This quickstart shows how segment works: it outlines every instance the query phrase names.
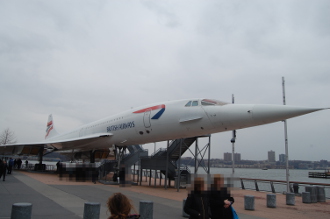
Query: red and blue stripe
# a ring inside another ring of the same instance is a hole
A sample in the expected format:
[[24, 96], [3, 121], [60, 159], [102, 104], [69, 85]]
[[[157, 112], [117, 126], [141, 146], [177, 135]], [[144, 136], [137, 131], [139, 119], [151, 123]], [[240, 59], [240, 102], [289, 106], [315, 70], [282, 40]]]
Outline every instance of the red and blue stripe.
[[150, 119], [159, 119], [164, 112], [165, 110], [165, 104], [160, 104], [162, 105], [158, 105], [151, 107], [146, 108], [133, 112], [134, 113], [144, 113], [148, 111], [151, 111], [161, 109]]

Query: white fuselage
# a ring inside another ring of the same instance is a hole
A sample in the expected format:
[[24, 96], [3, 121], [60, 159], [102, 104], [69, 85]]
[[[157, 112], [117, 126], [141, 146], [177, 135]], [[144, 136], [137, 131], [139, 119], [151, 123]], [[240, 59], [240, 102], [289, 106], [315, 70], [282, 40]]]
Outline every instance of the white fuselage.
[[[108, 148], [113, 145], [121, 146], [139, 144], [197, 136], [238, 129], [270, 123], [309, 113], [321, 109], [316, 109], [278, 105], [232, 104], [227, 104], [222, 102], [205, 99], [191, 99], [165, 102], [142, 107], [130, 110], [83, 126], [70, 132], [47, 139], [52, 142], [83, 138], [96, 135], [105, 136], [97, 139], [89, 143], [82, 144], [80, 148], [88, 149], [89, 148]], [[74, 149], [67, 146], [68, 147], [59, 149]]]

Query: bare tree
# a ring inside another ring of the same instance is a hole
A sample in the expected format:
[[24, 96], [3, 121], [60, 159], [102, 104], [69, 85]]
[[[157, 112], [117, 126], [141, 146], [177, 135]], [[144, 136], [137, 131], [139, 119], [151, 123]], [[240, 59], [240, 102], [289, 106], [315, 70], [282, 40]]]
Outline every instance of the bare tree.
[[8, 128], [4, 130], [0, 135], [0, 143], [1, 145], [12, 144], [16, 143], [14, 132], [12, 131]]

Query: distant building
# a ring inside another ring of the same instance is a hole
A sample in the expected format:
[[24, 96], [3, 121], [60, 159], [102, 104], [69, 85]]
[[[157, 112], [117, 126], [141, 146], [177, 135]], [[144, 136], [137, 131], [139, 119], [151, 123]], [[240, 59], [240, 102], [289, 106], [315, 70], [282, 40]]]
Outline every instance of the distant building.
[[271, 151], [273, 150], [269, 151], [268, 152], [268, 162], [275, 162], [276, 161], [275, 158], [275, 151]]
[[284, 163], [286, 162], [286, 158], [285, 154], [279, 154], [279, 162]]
[[235, 161], [241, 161], [241, 154], [239, 153], [235, 153], [234, 156]]
[[224, 161], [231, 161], [232, 159], [232, 153], [227, 152], [225, 153], [224, 154]]
[[326, 160], [320, 160], [320, 167], [322, 167], [327, 168], [328, 166], [328, 161]]
[[[232, 161], [232, 153], [227, 152], [225, 153], [224, 154], [224, 161]], [[239, 153], [235, 153], [234, 156], [235, 161], [241, 161], [241, 154]]]

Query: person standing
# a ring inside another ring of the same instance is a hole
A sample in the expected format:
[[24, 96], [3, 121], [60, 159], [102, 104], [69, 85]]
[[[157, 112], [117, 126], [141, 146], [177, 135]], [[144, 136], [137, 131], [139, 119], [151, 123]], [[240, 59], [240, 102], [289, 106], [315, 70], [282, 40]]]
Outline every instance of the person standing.
[[13, 164], [13, 168], [17, 169], [17, 161], [18, 160], [14, 159]]
[[0, 180], [3, 175], [3, 181], [5, 181], [6, 172], [7, 166], [7, 165], [6, 161], [4, 161], [0, 160]]
[[17, 163], [17, 169], [20, 170], [21, 169], [22, 161], [20, 158], [18, 158]]
[[125, 187], [126, 179], [126, 169], [124, 164], [121, 164], [121, 165], [118, 176], [119, 176], [119, 185], [123, 187], [124, 185]]
[[224, 184], [224, 178], [220, 174], [216, 174], [213, 179], [213, 184], [211, 184], [211, 188], [209, 191], [210, 204], [211, 216], [212, 219], [233, 219], [233, 211], [231, 206], [234, 202], [234, 198], [230, 196], [230, 192]]
[[8, 162], [8, 165], [7, 170], [8, 168], [7, 174], [11, 174], [13, 166], [14, 166], [14, 161], [11, 157]]
[[0, 158], [0, 180], [2, 176], [3, 175], [4, 165], [2, 160]]
[[59, 160], [56, 164], [57, 170], [56, 168], [56, 173], [60, 173], [60, 171], [61, 161]]
[[189, 219], [209, 219], [209, 211], [208, 213], [209, 205], [209, 200], [204, 188], [204, 179], [201, 177], [196, 177], [193, 184], [193, 189], [194, 190], [189, 193], [184, 206], [184, 210], [188, 215], [189, 213]]

